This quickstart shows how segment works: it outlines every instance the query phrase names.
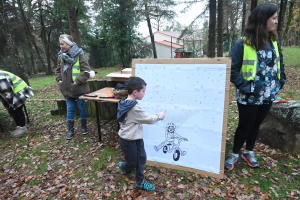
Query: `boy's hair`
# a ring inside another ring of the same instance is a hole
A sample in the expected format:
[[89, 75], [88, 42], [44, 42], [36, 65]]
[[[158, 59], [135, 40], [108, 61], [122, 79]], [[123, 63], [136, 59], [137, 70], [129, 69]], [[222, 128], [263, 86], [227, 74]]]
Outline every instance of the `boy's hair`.
[[129, 79], [128, 84], [128, 94], [131, 95], [135, 89], [136, 90], [139, 92], [143, 87], [144, 86], [146, 86], [147, 85], [145, 81], [142, 79], [138, 77], [133, 77]]

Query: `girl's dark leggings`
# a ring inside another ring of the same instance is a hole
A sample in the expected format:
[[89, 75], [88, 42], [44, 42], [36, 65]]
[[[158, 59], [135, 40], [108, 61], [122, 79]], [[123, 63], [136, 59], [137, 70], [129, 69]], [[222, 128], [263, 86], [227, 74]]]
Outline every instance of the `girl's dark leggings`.
[[272, 105], [272, 103], [268, 104], [258, 105], [243, 105], [238, 103], [239, 117], [239, 121], [238, 126], [235, 133], [234, 140], [233, 153], [234, 153], [238, 154], [240, 150], [246, 141], [246, 150], [252, 151], [254, 147], [259, 131], [259, 128], [261, 124], [266, 117], [270, 110]]

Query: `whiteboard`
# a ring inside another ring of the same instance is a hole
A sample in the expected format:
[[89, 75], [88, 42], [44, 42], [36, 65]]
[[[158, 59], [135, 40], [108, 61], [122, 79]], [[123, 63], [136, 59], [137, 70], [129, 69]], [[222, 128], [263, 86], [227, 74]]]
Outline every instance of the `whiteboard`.
[[224, 171], [224, 163], [228, 109], [228, 101], [230, 80], [229, 79], [231, 62], [230, 58], [216, 58], [212, 59], [202, 58], [196, 59], [151, 59], [133, 60], [133, 75], [144, 79], [147, 84], [146, 93], [144, 97], [139, 103], [145, 111], [152, 114], [167, 110], [165, 119], [153, 125], [143, 125], [144, 129], [144, 139], [145, 149], [147, 153], [147, 164], [164, 166], [172, 168], [185, 170], [207, 175], [218, 178], [222, 178]]

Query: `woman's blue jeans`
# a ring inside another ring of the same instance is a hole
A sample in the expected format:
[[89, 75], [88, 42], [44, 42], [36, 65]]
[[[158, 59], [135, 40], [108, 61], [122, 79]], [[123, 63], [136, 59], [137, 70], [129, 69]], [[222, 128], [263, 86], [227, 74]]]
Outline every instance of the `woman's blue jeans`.
[[67, 108], [67, 120], [70, 121], [68, 120], [74, 121], [75, 117], [75, 113], [76, 105], [76, 103], [80, 114], [80, 118], [83, 119], [87, 119], [87, 112], [86, 107], [85, 100], [76, 98], [66, 98]]

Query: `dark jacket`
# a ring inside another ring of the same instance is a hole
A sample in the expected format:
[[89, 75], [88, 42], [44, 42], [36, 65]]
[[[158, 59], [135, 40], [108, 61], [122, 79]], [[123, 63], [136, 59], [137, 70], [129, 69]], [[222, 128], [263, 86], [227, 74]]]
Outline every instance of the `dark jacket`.
[[121, 99], [118, 103], [118, 107], [117, 118], [118, 122], [123, 122], [126, 116], [128, 111], [138, 103], [136, 100], [129, 100]]
[[[250, 82], [244, 79], [242, 76], [240, 72], [243, 61], [244, 45], [243, 39], [239, 38], [235, 43], [230, 53], [230, 57], [232, 58], [231, 71], [231, 75], [230, 80], [235, 86], [238, 89], [244, 94], [249, 95], [251, 92], [251, 80]], [[280, 58], [280, 69], [281, 73], [280, 78], [281, 88], [282, 88], [286, 81], [285, 69], [285, 65], [284, 65], [282, 52], [281, 48], [280, 41], [277, 41]], [[266, 45], [265, 49], [274, 49], [274, 48], [271, 41]]]
[[[77, 84], [75, 85], [72, 79], [72, 69], [70, 66], [67, 70], [67, 71], [63, 72], [63, 65], [60, 59], [58, 59], [57, 67], [55, 73], [57, 82], [60, 90], [64, 96], [65, 97], [73, 98], [77, 98], [82, 95], [90, 92], [90, 89], [88, 84], [87, 81], [89, 78], [90, 74], [84, 71], [89, 71], [91, 70], [86, 57], [83, 53], [82, 55], [79, 55], [80, 67], [81, 72], [77, 77], [75, 81]], [[58, 82], [58, 81], [62, 80], [62, 82]]]

